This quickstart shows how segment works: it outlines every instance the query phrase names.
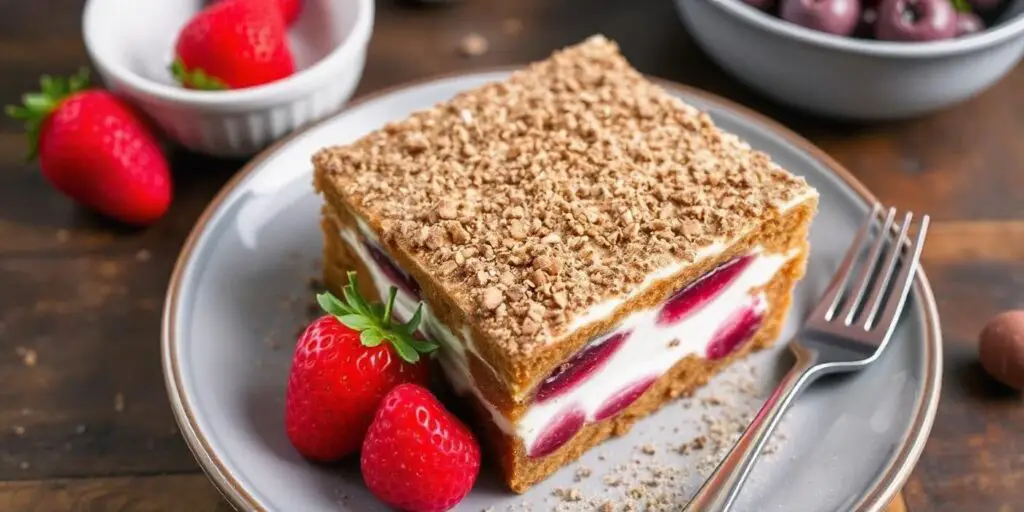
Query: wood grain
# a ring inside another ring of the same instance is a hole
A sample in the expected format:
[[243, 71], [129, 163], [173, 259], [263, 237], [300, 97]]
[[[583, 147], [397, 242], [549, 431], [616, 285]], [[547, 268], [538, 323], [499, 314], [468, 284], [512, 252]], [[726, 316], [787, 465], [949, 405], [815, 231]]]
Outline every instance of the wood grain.
[[229, 512], [233, 509], [221, 499], [217, 492], [202, 474], [186, 475], [139, 476], [87, 479], [69, 479], [31, 480], [0, 483], [0, 510], [23, 512], [52, 512], [56, 511], [77, 512], [159, 512], [168, 511], [211, 512]]
[[[404, 3], [381, 0], [359, 94], [442, 73], [527, 62], [597, 32], [618, 40], [628, 59], [644, 72], [709, 90], [771, 116], [815, 142], [846, 166], [886, 203], [932, 215], [935, 221], [924, 261], [938, 300], [945, 340], [944, 392], [931, 440], [905, 489], [906, 504], [897, 499], [889, 510], [956, 512], [971, 510], [1019, 510], [1024, 502], [1024, 408], [1019, 397], [987, 378], [976, 363], [976, 337], [986, 319], [1000, 310], [1024, 306], [1024, 126], [1024, 69], [1018, 68], [984, 94], [948, 110], [915, 120], [880, 124], [836, 123], [799, 113], [758, 96], [714, 65], [684, 32], [670, 0], [465, 1], [442, 7], [406, 7]], [[177, 193], [169, 215], [148, 230], [127, 229], [86, 212], [51, 190], [35, 164], [23, 161], [26, 148], [18, 123], [0, 118], [0, 510], [147, 510], [227, 511], [227, 507], [199, 471], [175, 429], [167, 403], [159, 362], [159, 312], [171, 267], [192, 224], [215, 193], [244, 162], [206, 158], [169, 146]], [[67, 74], [88, 63], [80, 34], [82, 0], [0, 1], [0, 104], [12, 103], [44, 73]], [[477, 32], [490, 42], [487, 54], [468, 59], [457, 52], [461, 38]], [[120, 393], [124, 408], [114, 406]]]
[[1005, 264], [1024, 261], [1024, 220], [983, 220], [981, 221], [942, 221], [932, 224], [925, 256], [927, 262], [954, 264], [958, 262], [970, 262], [976, 264], [1001, 263]]

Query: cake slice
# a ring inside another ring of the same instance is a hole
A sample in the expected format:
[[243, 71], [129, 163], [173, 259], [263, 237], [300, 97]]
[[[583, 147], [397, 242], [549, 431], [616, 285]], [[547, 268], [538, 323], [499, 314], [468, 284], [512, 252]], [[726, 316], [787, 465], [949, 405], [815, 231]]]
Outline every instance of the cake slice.
[[807, 231], [818, 202], [816, 191], [734, 136], [717, 129], [708, 115], [678, 100], [634, 70], [608, 39], [596, 36], [515, 73], [506, 81], [487, 84], [371, 133], [349, 145], [322, 149], [314, 156], [316, 188], [324, 195], [325, 278], [335, 291], [346, 282], [345, 272], [355, 269], [368, 295], [385, 295], [390, 286], [398, 287], [397, 314], [409, 316], [420, 300], [425, 304], [423, 334], [441, 344], [438, 360], [451, 387], [474, 403], [482, 432], [511, 489], [520, 493], [611, 435], [619, 435], [672, 398], [693, 391], [728, 364], [776, 339], [807, 258]]

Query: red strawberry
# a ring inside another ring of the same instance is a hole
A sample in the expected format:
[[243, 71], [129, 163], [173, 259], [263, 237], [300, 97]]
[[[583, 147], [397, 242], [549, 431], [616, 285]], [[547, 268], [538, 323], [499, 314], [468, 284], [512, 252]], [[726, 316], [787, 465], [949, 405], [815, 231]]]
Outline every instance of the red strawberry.
[[171, 67], [173, 75], [184, 87], [207, 90], [236, 89], [269, 83], [292, 75], [295, 69], [293, 56], [288, 45], [285, 22], [275, 3], [264, 1], [242, 0], [223, 0], [206, 7], [194, 16], [180, 32], [175, 48], [175, 60]]
[[149, 131], [141, 117], [119, 98], [104, 90], [86, 90], [89, 74], [84, 70], [69, 79], [41, 77], [42, 92], [23, 95], [24, 106], [8, 106], [6, 111], [9, 116], [24, 121], [30, 138], [31, 150], [30, 157], [38, 156], [42, 173], [55, 188], [84, 205], [123, 222], [138, 225], [148, 224], [163, 216], [171, 202], [172, 188], [168, 163], [161, 152], [156, 139]]
[[296, 22], [301, 12], [303, 5], [303, 0], [250, 0], [253, 1], [269, 1], [276, 5], [283, 18], [285, 25], [290, 27], [292, 25]]
[[278, 7], [284, 19], [284, 21], [287, 26], [291, 26], [298, 18], [301, 12], [303, 4], [301, 0], [277, 0]]
[[472, 432], [440, 404], [428, 390], [414, 384], [403, 384], [394, 388], [384, 399], [366, 435], [361, 455], [361, 470], [366, 485], [376, 497], [391, 507], [412, 512], [432, 512], [449, 510], [462, 500], [473, 486], [480, 470], [480, 448]]
[[396, 385], [407, 382], [428, 383], [429, 361], [420, 355], [435, 350], [438, 345], [413, 337], [422, 316], [419, 308], [407, 324], [391, 324], [391, 311], [397, 290], [393, 288], [386, 304], [367, 304], [355, 288], [355, 273], [349, 273], [350, 284], [344, 288], [344, 302], [329, 293], [318, 294], [317, 301], [328, 314], [314, 321], [301, 335], [295, 350], [286, 395], [286, 431], [293, 445], [304, 457], [319, 461], [334, 461], [358, 450], [382, 397]]

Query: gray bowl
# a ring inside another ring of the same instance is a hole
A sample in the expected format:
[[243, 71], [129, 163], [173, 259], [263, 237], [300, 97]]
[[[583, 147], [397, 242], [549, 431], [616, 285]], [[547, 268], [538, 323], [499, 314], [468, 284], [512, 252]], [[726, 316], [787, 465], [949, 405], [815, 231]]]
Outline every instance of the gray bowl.
[[857, 120], [887, 120], [913, 117], [947, 107], [972, 97], [995, 83], [1017, 64], [1024, 50], [1024, 0], [1014, 0], [998, 22], [985, 32], [953, 40], [923, 43], [902, 43], [847, 38], [806, 29], [757, 10], [737, 0], [675, 0], [684, 23], [692, 36], [707, 54], [723, 68], [740, 80], [776, 101], [821, 115]]

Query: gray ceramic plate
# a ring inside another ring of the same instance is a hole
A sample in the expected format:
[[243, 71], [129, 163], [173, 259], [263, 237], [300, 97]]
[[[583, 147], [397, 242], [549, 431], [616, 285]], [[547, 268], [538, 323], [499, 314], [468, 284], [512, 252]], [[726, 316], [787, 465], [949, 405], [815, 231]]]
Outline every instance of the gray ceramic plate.
[[[170, 283], [163, 325], [163, 363], [169, 395], [183, 435], [201, 465], [227, 498], [240, 510], [307, 511], [382, 510], [363, 487], [356, 463], [324, 468], [306, 463], [291, 449], [283, 429], [283, 399], [292, 345], [312, 293], [307, 287], [322, 248], [317, 216], [320, 202], [311, 187], [310, 154], [326, 145], [347, 142], [390, 121], [449, 98], [459, 91], [507, 76], [507, 70], [445, 78], [377, 95], [263, 153], [242, 171], [211, 204], [186, 243]], [[818, 384], [802, 397], [783, 422], [775, 452], [762, 459], [741, 496], [738, 510], [805, 511], [880, 510], [905, 482], [926, 441], [940, 393], [941, 343], [934, 301], [924, 274], [920, 273], [901, 325], [887, 353], [872, 367], [856, 375]], [[477, 486], [458, 510], [502, 509], [527, 503], [532, 511], [579, 506], [551, 496], [556, 487], [573, 487], [586, 497], [617, 497], [630, 485], [614, 488], [604, 485], [601, 475], [624, 463], [645, 467], [653, 461], [676, 472], [677, 482], [668, 491], [690, 493], [701, 483], [701, 471], [717, 456], [707, 448], [684, 455], [672, 449], [708, 430], [705, 420], [751, 413], [770, 388], [776, 371], [790, 360], [780, 347], [754, 356], [748, 362], [716, 380], [695, 399], [671, 405], [637, 425], [630, 433], [586, 454], [581, 463], [593, 476], [574, 482], [577, 465], [563, 470], [521, 497], [507, 493], [486, 467]], [[812, 252], [807, 276], [796, 290], [794, 307], [786, 327], [787, 337], [826, 284], [872, 199], [868, 191], [813, 145], [765, 118], [702, 92], [672, 84], [664, 84], [683, 99], [709, 111], [721, 126], [771, 154], [784, 167], [807, 178], [821, 193], [821, 208], [811, 231]], [[748, 379], [755, 374], [753, 396], [737, 391], [737, 379]], [[730, 405], [706, 405], [712, 394]], [[641, 454], [643, 444], [656, 453]]]

